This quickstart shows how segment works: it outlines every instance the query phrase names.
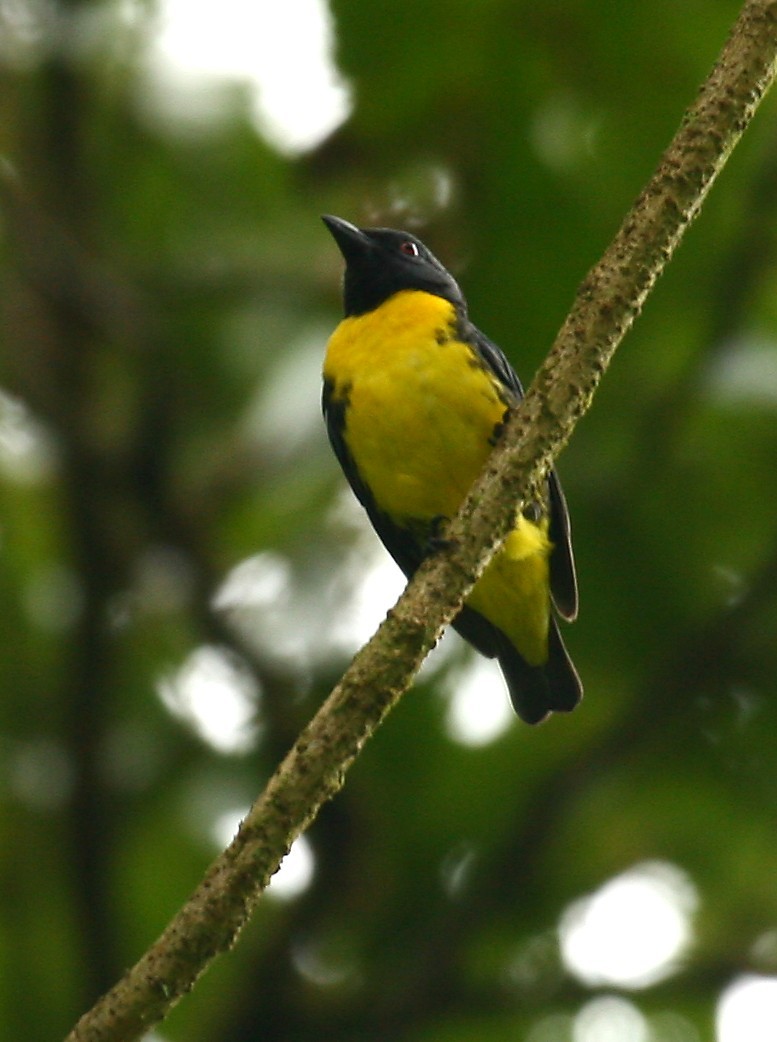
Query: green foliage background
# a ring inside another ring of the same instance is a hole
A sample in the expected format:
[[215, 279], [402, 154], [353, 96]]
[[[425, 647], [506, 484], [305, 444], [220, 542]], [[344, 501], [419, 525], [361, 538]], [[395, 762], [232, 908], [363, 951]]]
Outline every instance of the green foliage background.
[[[545, 353], [580, 281], [649, 175], [739, 10], [735, 0], [649, 0], [645, 3], [395, 0], [333, 2], [338, 64], [354, 89], [354, 115], [328, 140], [304, 156], [281, 156], [252, 129], [246, 96], [237, 88], [220, 122], [202, 130], [152, 126], [138, 103], [140, 57], [154, 11], [143, 5], [2, 3], [0, 13], [0, 153], [2, 160], [0, 419], [0, 1017], [7, 1039], [57, 1039], [157, 934], [217, 851], [208, 830], [218, 813], [250, 801], [348, 660], [327, 636], [357, 580], [368, 542], [335, 508], [344, 488], [317, 416], [317, 374], [327, 334], [338, 320], [340, 261], [317, 215], [332, 211], [361, 223], [412, 224], [461, 278], [474, 320], [502, 345], [526, 381]], [[595, 995], [617, 989], [583, 985], [560, 966], [556, 929], [569, 903], [641, 861], [669, 861], [686, 872], [700, 894], [692, 948], [677, 973], [632, 995], [657, 1042], [712, 1040], [715, 1004], [725, 986], [744, 972], [777, 973], [777, 353], [777, 140], [774, 99], [768, 100], [621, 352], [559, 465], [574, 518], [583, 613], [567, 639], [588, 691], [578, 712], [533, 730], [516, 723], [494, 743], [471, 749], [449, 739], [441, 684], [464, 650], [415, 685], [309, 834], [317, 865], [311, 886], [294, 901], [266, 900], [235, 951], [220, 961], [160, 1030], [167, 1040], [567, 1041], [572, 1017]], [[202, 644], [223, 649], [257, 695], [258, 738], [244, 754], [221, 755], [163, 706], [156, 690]], [[211, 600], [230, 569], [259, 552], [284, 560], [292, 591], [241, 627]], [[89, 46], [75, 47], [72, 27], [97, 11]]]

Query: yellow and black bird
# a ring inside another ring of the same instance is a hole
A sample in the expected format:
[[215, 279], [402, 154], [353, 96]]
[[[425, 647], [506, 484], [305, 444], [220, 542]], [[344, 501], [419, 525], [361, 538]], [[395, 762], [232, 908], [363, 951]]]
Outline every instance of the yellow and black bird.
[[[465, 299], [457, 282], [421, 241], [407, 232], [384, 228], [360, 229], [339, 217], [323, 217], [344, 258], [344, 317], [329, 341], [324, 364], [323, 409], [331, 445], [354, 492], [366, 510], [380, 539], [408, 578], [439, 543], [440, 523], [457, 512], [495, 443], [508, 414], [522, 396], [521, 383], [501, 350], [469, 321]], [[561, 640], [553, 610], [569, 621], [577, 615], [577, 587], [566, 503], [555, 471], [549, 472], [541, 500], [526, 506], [501, 550], [478, 581], [453, 624], [456, 630], [484, 656], [498, 658], [516, 712], [528, 723], [540, 722], [550, 711], [571, 711], [583, 695], [580, 680]]]

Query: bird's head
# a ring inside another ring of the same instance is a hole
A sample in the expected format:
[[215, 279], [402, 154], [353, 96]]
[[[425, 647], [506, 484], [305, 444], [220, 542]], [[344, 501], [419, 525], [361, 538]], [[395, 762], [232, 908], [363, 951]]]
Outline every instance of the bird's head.
[[338, 245], [346, 264], [344, 279], [344, 304], [346, 316], [355, 316], [373, 310], [400, 290], [420, 290], [440, 297], [460, 308], [464, 308], [464, 297], [455, 279], [420, 240], [408, 232], [385, 228], [372, 228], [362, 229], [338, 217], [326, 215], [322, 218]]

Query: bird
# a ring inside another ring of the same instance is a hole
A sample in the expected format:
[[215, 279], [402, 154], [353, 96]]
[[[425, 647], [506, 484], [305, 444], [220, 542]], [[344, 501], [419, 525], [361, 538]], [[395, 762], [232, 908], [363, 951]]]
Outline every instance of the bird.
[[[406, 231], [380, 227], [361, 228], [339, 217], [325, 214], [323, 220], [344, 259], [343, 292], [344, 315], [327, 342], [323, 368], [322, 407], [329, 440], [345, 476], [384, 545], [408, 579], [444, 541], [444, 523], [455, 515], [501, 434], [504, 424], [523, 396], [521, 382], [503, 352], [469, 320], [467, 302], [456, 280], [420, 239]], [[549, 470], [535, 499], [524, 506], [504, 544], [479, 578], [451, 625], [480, 654], [498, 660], [514, 710], [526, 723], [536, 724], [553, 712], [570, 712], [582, 698], [582, 683], [562, 641], [556, 616], [572, 622], [578, 613], [578, 591], [567, 504], [555, 469]]]

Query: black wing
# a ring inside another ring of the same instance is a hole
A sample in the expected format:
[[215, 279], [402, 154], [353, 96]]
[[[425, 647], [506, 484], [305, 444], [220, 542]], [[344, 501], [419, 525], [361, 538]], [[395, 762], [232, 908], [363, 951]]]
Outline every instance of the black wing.
[[555, 469], [551, 469], [548, 476], [550, 515], [549, 535], [553, 545], [550, 561], [550, 583], [553, 602], [560, 615], [567, 621], [573, 621], [578, 615], [578, 593], [575, 564], [572, 546], [570, 521], [565, 498]]
[[[554, 547], [550, 559], [550, 583], [553, 602], [558, 612], [564, 619], [571, 621], [576, 617], [578, 608], [577, 583], [571, 539], [571, 527], [565, 498], [555, 468], [548, 473], [549, 513], [549, 535]], [[474, 346], [481, 359], [503, 385], [519, 400], [523, 397], [523, 390], [520, 380], [501, 349], [475, 326], [468, 322], [463, 334]]]
[[517, 375], [501, 349], [475, 326], [467, 322], [462, 331], [462, 338], [473, 346], [483, 362], [494, 374], [503, 385], [519, 399], [523, 398], [523, 388]]

